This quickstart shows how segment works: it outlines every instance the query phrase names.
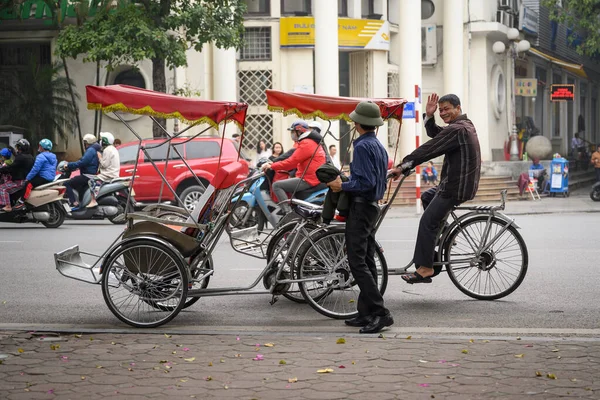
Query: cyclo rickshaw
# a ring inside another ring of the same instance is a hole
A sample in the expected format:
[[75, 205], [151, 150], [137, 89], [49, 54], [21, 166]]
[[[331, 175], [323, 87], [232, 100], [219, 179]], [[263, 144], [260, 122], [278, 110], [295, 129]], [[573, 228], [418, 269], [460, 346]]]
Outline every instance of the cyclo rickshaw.
[[[150, 205], [140, 212], [125, 209], [126, 228], [101, 255], [87, 253], [74, 246], [55, 254], [56, 267], [63, 276], [86, 282], [101, 285], [104, 299], [111, 312], [122, 321], [135, 327], [157, 327], [170, 321], [183, 309], [189, 307], [202, 297], [239, 294], [270, 294], [274, 303], [280, 295], [296, 301], [303, 300], [324, 315], [334, 318], [350, 318], [355, 316], [359, 290], [348, 266], [342, 224], [325, 226], [320, 223], [321, 208], [292, 197], [290, 204], [298, 218], [270, 232], [258, 232], [256, 227], [231, 231], [226, 229], [235, 205], [233, 198], [241, 199], [242, 195], [261, 174], [238, 180], [244, 168], [242, 163], [234, 162], [220, 167], [193, 210], [182, 207], [160, 204]], [[172, 141], [194, 126], [205, 122], [209, 127], [183, 140], [188, 141], [224, 122], [223, 141], [227, 122], [233, 122], [243, 129], [247, 108], [245, 103], [209, 101], [185, 98], [122, 85], [86, 87], [88, 108], [114, 113], [139, 140], [139, 147], [177, 201], [181, 202], [178, 195], [147, 151], [165, 144], [178, 155], [193, 177], [202, 185]], [[491, 293], [481, 293], [466, 286], [458, 278], [464, 269], [490, 273], [499, 263], [493, 243], [507, 243], [506, 233], [513, 235], [516, 231], [514, 222], [496, 211], [503, 209], [503, 205], [470, 209], [466, 215], [458, 216], [440, 236], [438, 264], [446, 267], [454, 283], [465, 293], [476, 298], [499, 298], [513, 291], [523, 279], [527, 266], [527, 252], [521, 237], [517, 237], [522, 257], [520, 264], [512, 263], [516, 278], [509, 288]], [[210, 278], [215, 272], [212, 254], [224, 230], [228, 232], [233, 249], [247, 255], [267, 260], [267, 264], [257, 278], [247, 287], [208, 288]], [[269, 106], [272, 110], [307, 118], [316, 116], [328, 120], [346, 118], [362, 99], [278, 92], [268, 90], [267, 95]], [[163, 142], [142, 146], [142, 138], [123, 118], [119, 112], [127, 112], [151, 117], [176, 118], [190, 125], [176, 134], [167, 133]], [[401, 119], [405, 99], [373, 99], [379, 106], [384, 117]], [[387, 285], [388, 269], [380, 246], [376, 254], [379, 290], [383, 293]], [[386, 203], [382, 204], [378, 228], [406, 176], [404, 176]], [[477, 237], [466, 227], [486, 220], [485, 229], [476, 231]], [[136, 162], [131, 186], [138, 179]], [[261, 281], [267, 290], [253, 290]], [[408, 266], [393, 272], [405, 273]], [[468, 238], [462, 243], [462, 233]]]

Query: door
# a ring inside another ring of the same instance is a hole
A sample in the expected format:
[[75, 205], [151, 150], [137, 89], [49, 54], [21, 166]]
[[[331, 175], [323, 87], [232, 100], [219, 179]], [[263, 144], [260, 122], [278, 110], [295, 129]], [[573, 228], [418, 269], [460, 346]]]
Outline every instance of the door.
[[[138, 167], [137, 177], [135, 181], [134, 188], [136, 195], [136, 200], [142, 201], [162, 199], [160, 201], [173, 200], [174, 196], [162, 179], [160, 174], [164, 175], [169, 183], [173, 186], [175, 178], [178, 174], [178, 170], [175, 167], [180, 159], [176, 152], [172, 149], [169, 149], [169, 144], [165, 144], [155, 147], [159, 142], [153, 142], [145, 144], [149, 157], [142, 153], [143, 158]], [[151, 159], [155, 163], [152, 165]], [[169, 161], [167, 162], [167, 153]], [[157, 168], [160, 173], [157, 172]]]
[[[219, 165], [220, 146], [218, 141], [198, 140], [192, 140], [185, 145], [185, 156], [188, 163], [197, 175], [200, 175], [198, 171], [207, 171], [213, 176], [217, 173], [217, 169]], [[229, 156], [231, 152], [224, 152], [220, 164], [222, 166], [229, 164], [232, 160]], [[228, 144], [227, 141], [223, 141], [225, 146]]]

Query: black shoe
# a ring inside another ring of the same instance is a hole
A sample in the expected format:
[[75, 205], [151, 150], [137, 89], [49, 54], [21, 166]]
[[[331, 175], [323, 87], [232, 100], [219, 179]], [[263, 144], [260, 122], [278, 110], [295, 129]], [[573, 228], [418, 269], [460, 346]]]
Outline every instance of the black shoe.
[[390, 314], [383, 316], [376, 316], [372, 317], [371, 322], [359, 331], [361, 334], [374, 333], [380, 332], [384, 328], [393, 325], [394, 321]]
[[355, 327], [363, 327], [368, 325], [371, 321], [371, 317], [369, 316], [358, 316], [356, 317], [351, 319], [345, 320], [345, 324], [348, 326]]

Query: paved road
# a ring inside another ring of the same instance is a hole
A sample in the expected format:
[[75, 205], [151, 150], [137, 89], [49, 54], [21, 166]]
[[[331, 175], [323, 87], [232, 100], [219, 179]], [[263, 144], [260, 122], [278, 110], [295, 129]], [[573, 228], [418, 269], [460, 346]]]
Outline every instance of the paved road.
[[[426, 329], [434, 332], [475, 331], [490, 333], [516, 331], [524, 327], [534, 330], [559, 329], [567, 331], [599, 328], [600, 310], [597, 306], [597, 283], [600, 276], [597, 259], [597, 230], [600, 225], [600, 214], [587, 213], [520, 215], [516, 218], [529, 249], [529, 272], [522, 286], [513, 294], [501, 301], [485, 302], [470, 299], [458, 291], [444, 274], [439, 276], [432, 285], [407, 286], [398, 276], [391, 277], [385, 299], [396, 320], [395, 329]], [[72, 324], [113, 328], [125, 328], [110, 312], [104, 303], [100, 287], [63, 278], [55, 269], [53, 259], [54, 252], [76, 244], [91, 253], [101, 253], [123, 228], [106, 222], [83, 223], [70, 221], [55, 231], [34, 225], [0, 225], [0, 247], [2, 276], [0, 280], [0, 324]], [[251, 295], [206, 298], [182, 313], [168, 325], [168, 329], [188, 329], [202, 331], [242, 327], [257, 330], [280, 329], [293, 331], [298, 327], [315, 331], [349, 331], [340, 322], [323, 317], [306, 305], [295, 304], [283, 299], [270, 307], [268, 295]], [[216, 273], [210, 287], [249, 284], [263, 267], [263, 262], [233, 252], [224, 240], [215, 253]], [[388, 218], [377, 236], [386, 249], [385, 255], [390, 266], [399, 266], [411, 258], [418, 221], [417, 217]]]

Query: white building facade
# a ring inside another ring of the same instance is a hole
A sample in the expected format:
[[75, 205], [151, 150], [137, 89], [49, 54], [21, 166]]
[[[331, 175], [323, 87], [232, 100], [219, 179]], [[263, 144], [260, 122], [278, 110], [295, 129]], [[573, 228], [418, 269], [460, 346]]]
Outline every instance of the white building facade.
[[[510, 27], [519, 27], [521, 39], [528, 39], [535, 48], [542, 39], [539, 1], [522, 0], [247, 0], [248, 11], [245, 23], [245, 46], [238, 51], [205, 45], [202, 52], [188, 51], [188, 66], [166, 71], [168, 92], [206, 99], [243, 101], [249, 104], [246, 132], [246, 147], [255, 149], [258, 139], [282, 143], [286, 149], [292, 145], [286, 129], [295, 117], [270, 112], [267, 108], [265, 89], [359, 97], [403, 97], [415, 102], [415, 85], [421, 88], [421, 103], [416, 106], [422, 113], [429, 93], [456, 93], [461, 99], [463, 109], [473, 121], [478, 131], [484, 161], [505, 161], [505, 147], [515, 121], [520, 122], [530, 116], [544, 135], [551, 139], [557, 151], [564, 151], [578, 126], [579, 114], [583, 116], [588, 141], [598, 141], [598, 86], [575, 60], [552, 56], [540, 48], [519, 54], [516, 61], [506, 52], [497, 55], [493, 50], [494, 43], [501, 41], [509, 45], [507, 34]], [[23, 21], [0, 21], [0, 49], [6, 57], [0, 57], [0, 68], [13, 49], [34, 44], [52, 47], [57, 33], [35, 24], [37, 18], [33, 15]], [[81, 97], [80, 116], [83, 133], [93, 131], [95, 113], [85, 108], [85, 86], [97, 82], [96, 67], [78, 60], [68, 60], [69, 71]], [[423, 124], [405, 118], [399, 140], [396, 133], [398, 125], [394, 120], [377, 134], [393, 155], [398, 143], [397, 160], [416, 147], [415, 135]], [[135, 66], [123, 65], [108, 74], [101, 68], [100, 83], [122, 83], [152, 88], [150, 61]], [[550, 82], [574, 84], [577, 95], [574, 102], [550, 103]], [[338, 153], [346, 164], [349, 160], [349, 124], [341, 120], [332, 124], [331, 130], [336, 137], [341, 136]], [[512, 107], [513, 75], [518, 79], [537, 79], [537, 93], [532, 96], [517, 95]], [[134, 139], [127, 129], [111, 115], [102, 118], [102, 130], [110, 130], [124, 142]], [[127, 116], [132, 126], [145, 137], [151, 137], [151, 122], [138, 116]], [[75, 133], [62, 150], [78, 149]], [[529, 25], [521, 22], [524, 12], [530, 17]], [[227, 129], [228, 136], [236, 131], [231, 124]], [[337, 143], [328, 137], [328, 144]]]

